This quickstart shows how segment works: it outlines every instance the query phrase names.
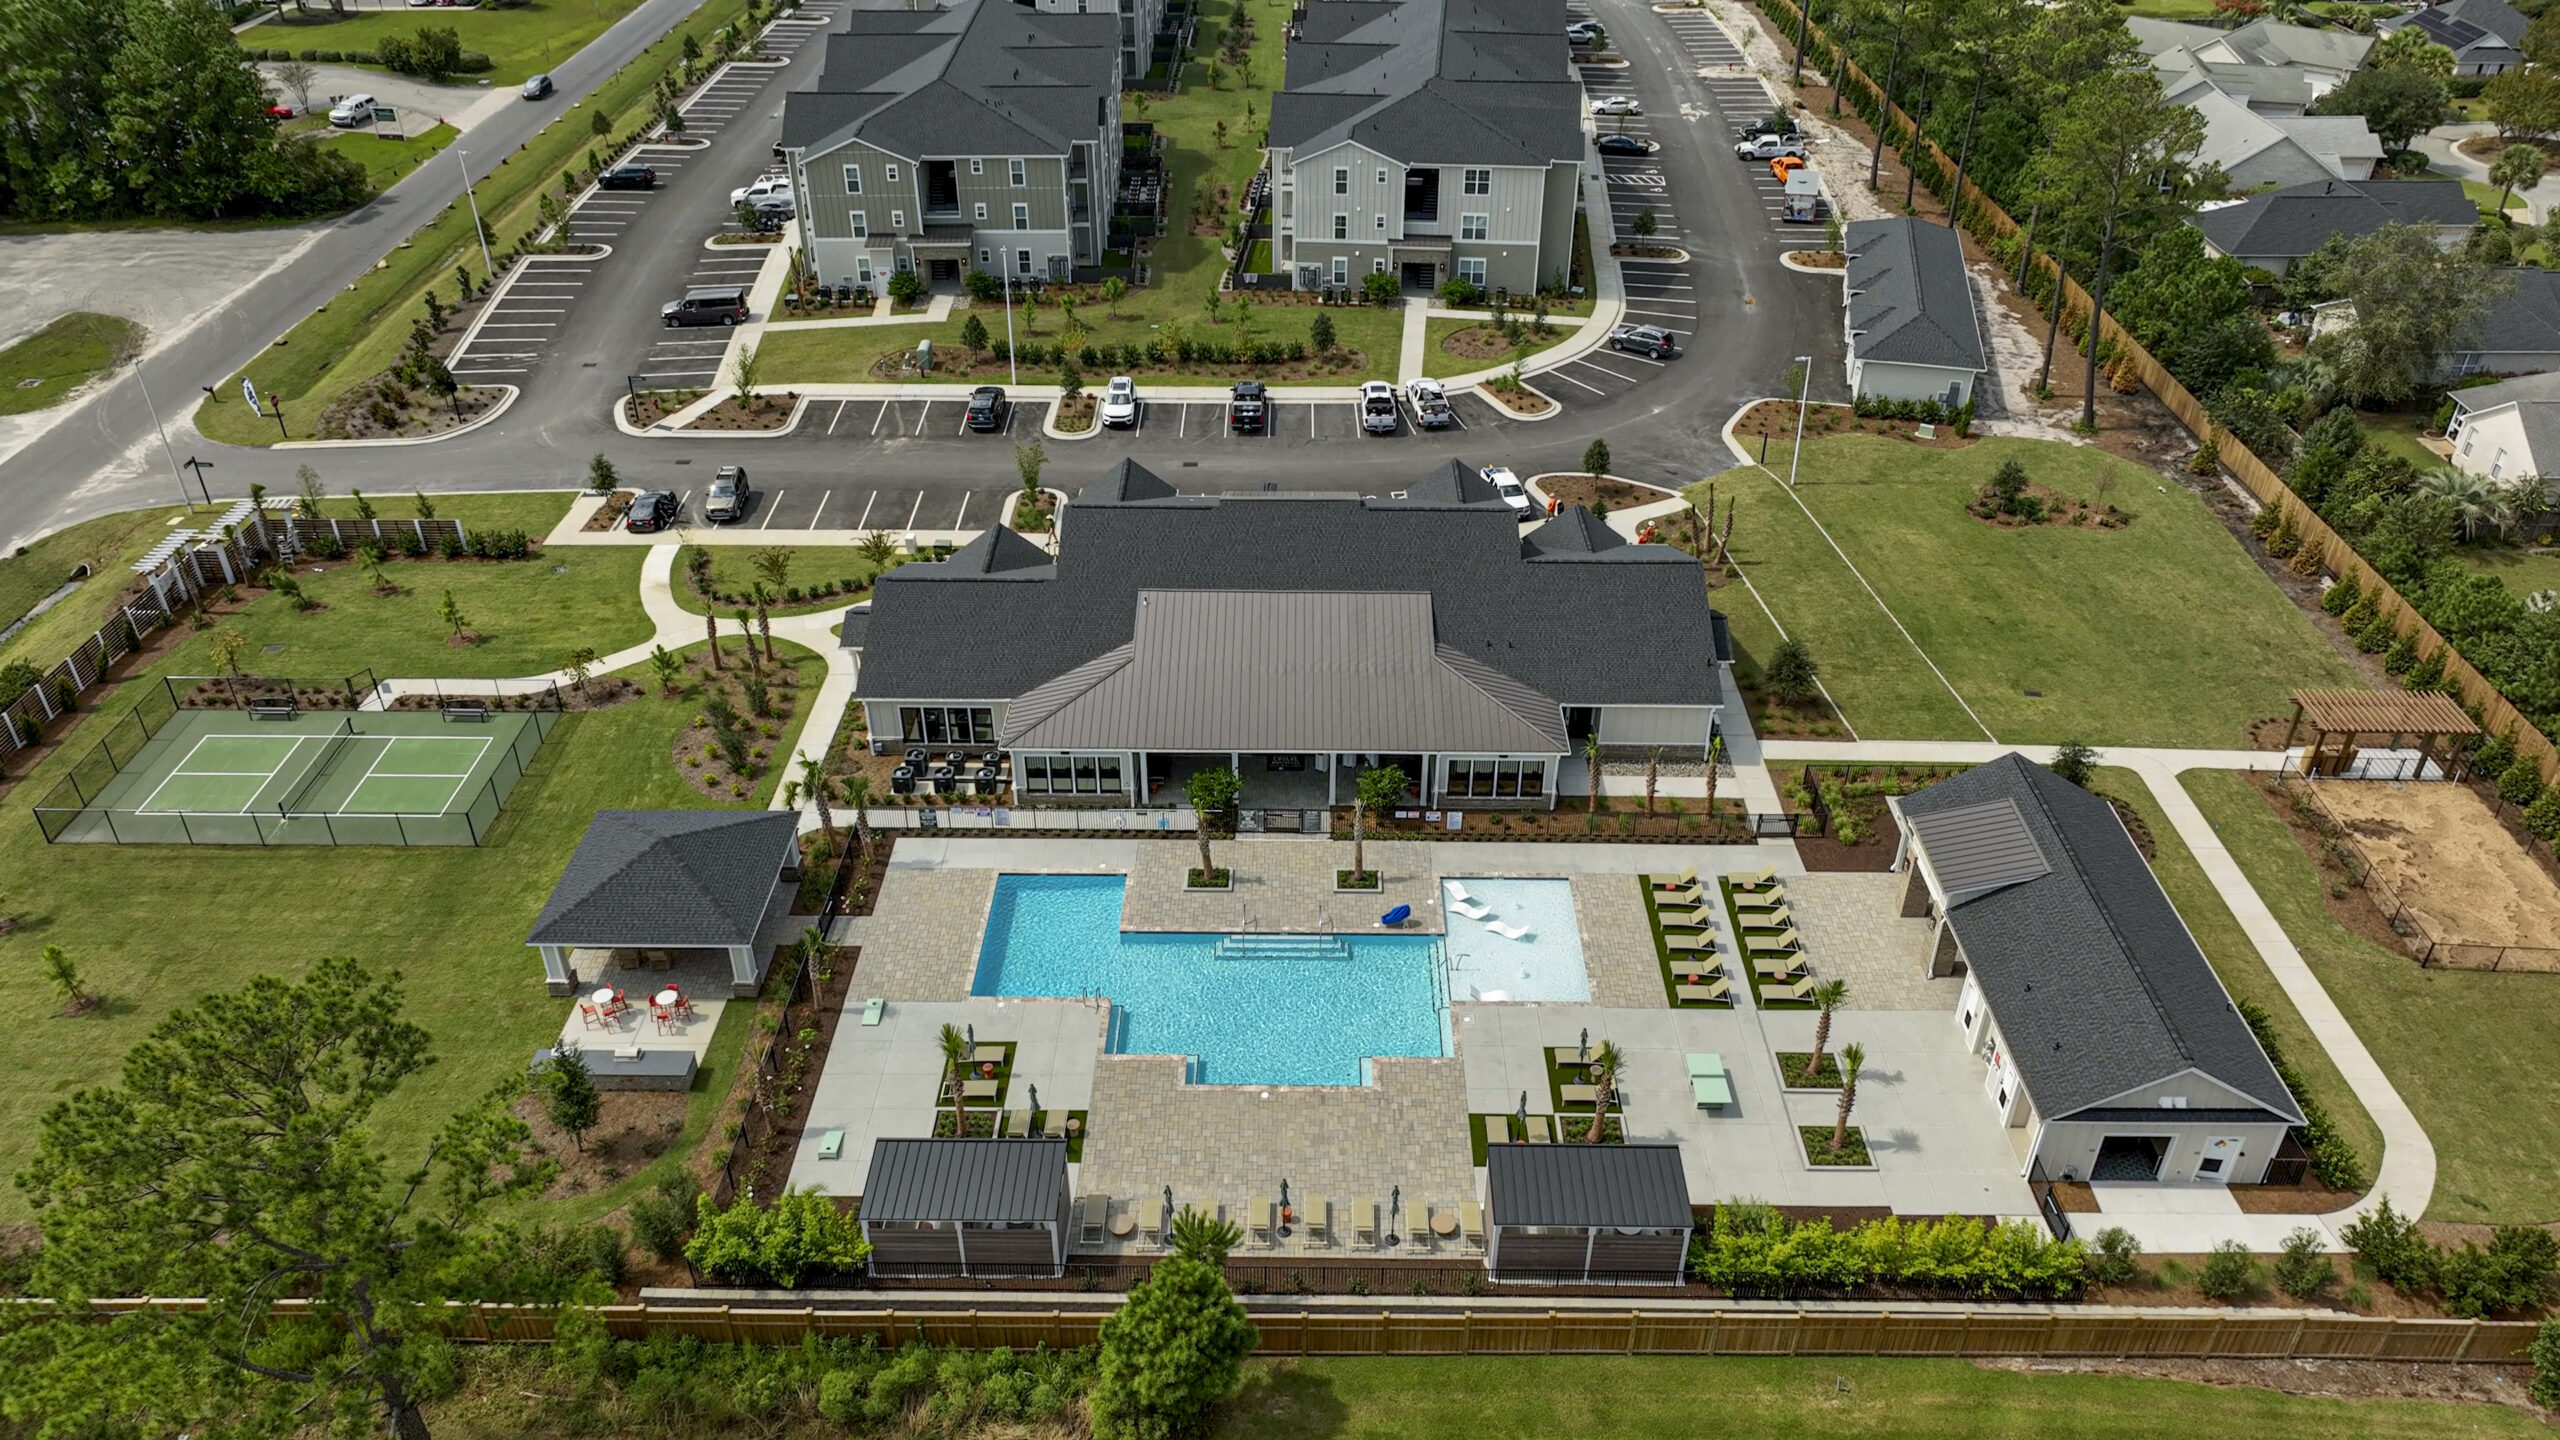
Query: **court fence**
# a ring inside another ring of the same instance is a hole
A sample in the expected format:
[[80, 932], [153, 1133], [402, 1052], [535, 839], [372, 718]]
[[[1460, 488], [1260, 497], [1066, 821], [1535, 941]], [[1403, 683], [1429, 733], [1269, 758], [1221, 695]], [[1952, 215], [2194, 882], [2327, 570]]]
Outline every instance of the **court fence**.
[[[102, 804], [111, 783], [182, 710], [209, 708], [187, 703], [195, 677], [164, 677], [35, 805], [34, 816], [48, 844], [65, 841], [128, 844], [464, 846], [483, 844], [507, 797], [564, 713], [558, 693], [531, 698], [524, 711], [527, 723], [513, 730], [491, 774], [465, 798], [459, 794], [440, 812], [343, 814], [279, 809], [216, 813], [138, 810]], [[408, 735], [413, 731], [369, 728], [367, 715], [348, 714], [335, 736]], [[331, 757], [324, 755], [295, 793], [306, 792]]]

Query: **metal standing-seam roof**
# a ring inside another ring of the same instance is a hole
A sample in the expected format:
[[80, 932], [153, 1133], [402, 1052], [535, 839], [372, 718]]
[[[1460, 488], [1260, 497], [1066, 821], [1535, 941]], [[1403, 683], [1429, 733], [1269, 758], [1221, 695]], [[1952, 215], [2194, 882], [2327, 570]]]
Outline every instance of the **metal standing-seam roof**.
[[758, 936], [783, 864], [791, 858], [798, 817], [792, 812], [605, 810], [596, 813], [534, 926], [527, 943], [604, 947], [697, 948], [752, 944]]
[[1952, 229], [1906, 217], [1852, 223], [1846, 228], [1848, 309], [1853, 353], [1862, 361], [1980, 371], [1986, 367], [1975, 300], [1959, 242]]
[[1673, 1143], [1630, 1143], [1622, 1145], [1542, 1145], [1500, 1144], [1487, 1146], [1487, 1192], [1490, 1223], [1500, 1226], [1591, 1227], [1642, 1229], [1686, 1229], [1693, 1218], [1679, 1147]]
[[911, 1138], [876, 1139], [861, 1199], [860, 1215], [865, 1222], [910, 1222], [1057, 1223], [1067, 1180], [1067, 1143], [1062, 1139], [1022, 1138], [1017, 1139]]
[[1911, 816], [1912, 827], [1951, 906], [2004, 887], [2040, 878], [2051, 872], [2051, 865], [2038, 846], [2014, 800], [2003, 799]]

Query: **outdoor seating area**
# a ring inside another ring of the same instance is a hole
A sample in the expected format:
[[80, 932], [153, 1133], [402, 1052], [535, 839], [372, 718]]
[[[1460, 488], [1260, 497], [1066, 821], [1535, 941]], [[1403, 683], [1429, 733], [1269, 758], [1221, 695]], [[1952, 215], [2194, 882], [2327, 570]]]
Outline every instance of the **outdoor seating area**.
[[585, 1051], [600, 1074], [604, 1055], [635, 1051], [690, 1054], [697, 1059], [707, 1051], [727, 1002], [729, 964], [725, 953], [714, 951], [662, 951], [628, 950], [580, 950], [572, 952], [582, 978], [580, 990], [569, 1000], [557, 1044]]
[[1732, 1003], [1732, 981], [1727, 975], [1716, 938], [1707, 895], [1693, 867], [1676, 876], [1644, 875], [1638, 879], [1646, 894], [1655, 938], [1664, 963], [1665, 980], [1672, 1005], [1729, 1007]]
[[1764, 1008], [1809, 1005], [1816, 979], [1806, 957], [1804, 943], [1787, 900], [1785, 887], [1772, 866], [1756, 874], [1723, 876], [1721, 885], [1739, 948], [1748, 959], [1755, 981], [1755, 1000]]
[[[1018, 1047], [1013, 1041], [978, 1041], [973, 1027], [961, 1037], [967, 1054], [956, 1070], [948, 1066], [941, 1070], [935, 1097], [934, 1135], [945, 1139], [962, 1135], [960, 1113], [966, 1112], [966, 1135], [988, 1138], [1067, 1140], [1072, 1158], [1080, 1159], [1087, 1120], [1086, 1111], [1041, 1106], [1038, 1084], [1017, 1076], [1015, 1063]], [[959, 1088], [955, 1105], [955, 1080]]]
[[1169, 1185], [1157, 1196], [1121, 1197], [1089, 1192], [1076, 1200], [1076, 1247], [1083, 1250], [1131, 1250], [1141, 1253], [1170, 1249], [1175, 1221], [1186, 1210], [1234, 1224], [1243, 1237], [1238, 1253], [1320, 1254], [1324, 1252], [1481, 1255], [1486, 1244], [1482, 1207], [1474, 1199], [1432, 1200], [1419, 1206], [1407, 1203], [1400, 1185], [1383, 1196], [1361, 1195], [1340, 1200], [1317, 1192], [1294, 1195], [1285, 1180], [1276, 1191], [1241, 1202], [1213, 1197], [1178, 1196]]
[[1479, 924], [1484, 931], [1508, 940], [1523, 941], [1534, 938], [1534, 930], [1501, 919], [1494, 909], [1467, 891], [1462, 881], [1443, 880], [1444, 908], [1449, 914]]

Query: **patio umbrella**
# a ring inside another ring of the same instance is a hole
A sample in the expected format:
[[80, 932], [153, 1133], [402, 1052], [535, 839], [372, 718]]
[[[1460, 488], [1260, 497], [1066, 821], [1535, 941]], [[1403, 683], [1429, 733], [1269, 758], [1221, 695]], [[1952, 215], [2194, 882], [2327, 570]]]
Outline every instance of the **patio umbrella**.
[[1028, 1084], [1029, 1102], [1029, 1108], [1034, 1111], [1038, 1111], [1040, 1107], [1036, 1082]]
[[1585, 1027], [1581, 1029], [1578, 1050], [1578, 1059], [1587, 1060], [1589, 1056], [1589, 1029]]
[[1524, 1088], [1522, 1092], [1517, 1115], [1525, 1132], [1528, 1121], [1528, 1093]]
[[1175, 1211], [1173, 1192], [1171, 1187], [1168, 1183], [1164, 1188], [1163, 1195], [1162, 1230], [1169, 1234]]
[[973, 1047], [975, 1046], [974, 1023], [972, 1022], [966, 1025], [966, 1038], [969, 1044]]
[[1284, 1177], [1280, 1182], [1279, 1190], [1280, 1196], [1280, 1205], [1283, 1210], [1290, 1209], [1290, 1203], [1289, 1181]]
[[1397, 1233], [1397, 1222], [1401, 1212], [1401, 1185], [1392, 1187], [1386, 1241], [1390, 1246], [1399, 1243], [1400, 1238]]

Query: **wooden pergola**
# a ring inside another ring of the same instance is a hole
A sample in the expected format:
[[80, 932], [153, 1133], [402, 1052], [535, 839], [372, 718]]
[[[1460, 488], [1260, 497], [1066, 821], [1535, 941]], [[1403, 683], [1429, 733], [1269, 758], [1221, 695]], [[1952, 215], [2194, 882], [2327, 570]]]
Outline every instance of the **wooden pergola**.
[[2420, 756], [2407, 778], [2422, 777], [2427, 762], [2434, 761], [2444, 775], [2451, 775], [2455, 756], [2454, 740], [2479, 734], [2478, 726], [2452, 697], [2435, 691], [2296, 691], [2293, 697], [2296, 709], [2283, 746], [2289, 752], [2307, 730], [2308, 737], [2299, 767], [2304, 774], [2334, 776], [2349, 773], [2363, 744], [2388, 739], [2388, 748], [2398, 750], [2415, 746]]

